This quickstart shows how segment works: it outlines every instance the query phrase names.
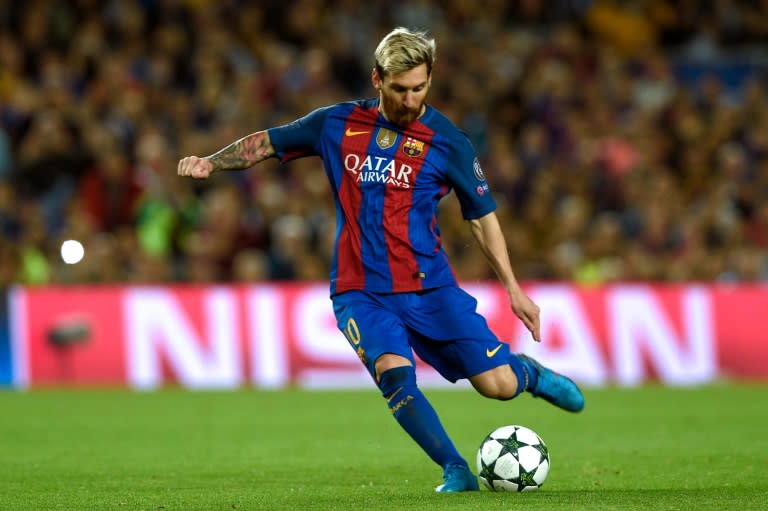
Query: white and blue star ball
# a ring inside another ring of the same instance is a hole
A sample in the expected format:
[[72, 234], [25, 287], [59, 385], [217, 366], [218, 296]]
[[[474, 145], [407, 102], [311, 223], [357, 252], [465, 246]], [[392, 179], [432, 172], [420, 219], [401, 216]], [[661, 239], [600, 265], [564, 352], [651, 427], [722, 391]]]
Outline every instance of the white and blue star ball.
[[507, 425], [499, 428], [490, 433], [482, 442], [477, 454], [477, 470], [479, 478], [486, 488], [492, 491], [500, 491], [517, 492], [537, 490], [546, 480], [550, 466], [550, 460], [547, 446], [537, 434], [529, 428], [518, 425]]

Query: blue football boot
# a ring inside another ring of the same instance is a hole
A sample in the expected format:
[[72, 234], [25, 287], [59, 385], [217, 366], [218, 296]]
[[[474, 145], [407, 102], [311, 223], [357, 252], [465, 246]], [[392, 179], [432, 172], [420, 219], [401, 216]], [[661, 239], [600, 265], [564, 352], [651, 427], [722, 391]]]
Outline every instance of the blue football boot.
[[479, 487], [477, 479], [467, 465], [456, 463], [446, 465], [444, 469], [444, 483], [435, 488], [435, 491], [441, 493], [449, 493], [469, 491], [478, 491]]
[[540, 397], [562, 409], [573, 412], [580, 412], [584, 407], [585, 402], [583, 394], [577, 385], [569, 378], [543, 366], [533, 358], [522, 354], [517, 354], [520, 359], [534, 367], [538, 376], [535, 388], [527, 390], [536, 397]]

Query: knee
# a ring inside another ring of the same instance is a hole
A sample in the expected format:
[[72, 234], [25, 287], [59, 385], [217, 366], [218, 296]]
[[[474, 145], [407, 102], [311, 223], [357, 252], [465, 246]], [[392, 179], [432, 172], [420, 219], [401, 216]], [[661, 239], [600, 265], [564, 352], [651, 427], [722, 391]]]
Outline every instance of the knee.
[[493, 370], [479, 375], [470, 379], [473, 386], [480, 394], [487, 398], [501, 400], [509, 400], [517, 396], [518, 392], [518, 384], [517, 379], [512, 371], [506, 372]]
[[503, 401], [512, 399], [517, 396], [516, 387], [505, 384], [495, 385], [481, 389], [478, 389], [482, 396], [492, 399], [501, 400]]
[[391, 369], [404, 366], [413, 366], [410, 360], [402, 356], [390, 353], [385, 353], [375, 360], [374, 366], [377, 382], [383, 373]]

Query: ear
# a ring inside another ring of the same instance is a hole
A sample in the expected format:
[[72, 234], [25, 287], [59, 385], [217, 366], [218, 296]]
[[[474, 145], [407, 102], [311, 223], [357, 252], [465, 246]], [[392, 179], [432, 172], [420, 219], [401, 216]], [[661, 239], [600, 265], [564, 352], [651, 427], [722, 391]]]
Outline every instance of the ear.
[[372, 70], [371, 79], [373, 86], [378, 90], [380, 90], [382, 83], [382, 79], [377, 70], [375, 66]]

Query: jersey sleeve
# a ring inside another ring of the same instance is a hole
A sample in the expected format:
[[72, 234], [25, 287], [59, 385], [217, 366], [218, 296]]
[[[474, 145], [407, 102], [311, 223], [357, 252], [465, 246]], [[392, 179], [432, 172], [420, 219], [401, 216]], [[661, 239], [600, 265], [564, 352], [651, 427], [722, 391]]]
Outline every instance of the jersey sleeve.
[[452, 148], [449, 163], [447, 178], [449, 182], [454, 189], [461, 206], [463, 218], [469, 220], [481, 217], [496, 210], [496, 203], [492, 195], [473, 147], [468, 139], [462, 135], [451, 144]]
[[329, 112], [334, 107], [325, 107], [316, 110], [288, 124], [268, 129], [269, 139], [280, 161], [285, 162], [302, 157], [318, 155], [322, 130]]

